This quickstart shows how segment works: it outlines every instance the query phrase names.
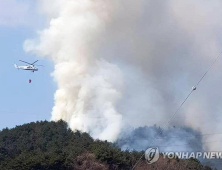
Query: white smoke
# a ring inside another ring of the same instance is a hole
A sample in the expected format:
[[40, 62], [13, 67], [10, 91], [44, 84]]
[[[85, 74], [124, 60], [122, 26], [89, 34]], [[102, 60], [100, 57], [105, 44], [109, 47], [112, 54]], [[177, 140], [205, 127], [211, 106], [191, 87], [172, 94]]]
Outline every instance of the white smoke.
[[[59, 11], [53, 11], [50, 9], [48, 13], [49, 17], [58, 15], [56, 19], [51, 19], [49, 28], [40, 33], [40, 42], [38, 45], [33, 41], [27, 40], [25, 43], [25, 47], [27, 51], [34, 50], [41, 55], [50, 57], [55, 64], [55, 69], [53, 76], [58, 84], [58, 89], [55, 94], [55, 105], [52, 112], [52, 120], [58, 120], [62, 119], [68, 122], [73, 131], [77, 129], [85, 132], [89, 132], [95, 138], [106, 139], [112, 141], [116, 140], [121, 128], [121, 124], [122, 118], [121, 114], [116, 111], [116, 106], [121, 97], [121, 91], [123, 83], [121, 70], [115, 65], [106, 61], [102, 58], [93, 55], [93, 50], [96, 46], [95, 38], [100, 34], [104, 26], [104, 21], [106, 18], [106, 6], [101, 9], [101, 4], [107, 5], [101, 1], [96, 2], [92, 1], [82, 0], [80, 1], [55, 1], [55, 6], [60, 5]], [[45, 0], [42, 4], [47, 6], [49, 2], [45, 5]], [[51, 8], [55, 10], [57, 8]]]
[[[211, 2], [206, 1], [176, 0], [165, 1], [161, 0], [120, 0], [51, 0], [45, 1], [41, 0], [40, 8], [50, 21], [49, 27], [39, 33], [39, 38], [32, 40], [26, 40], [24, 46], [26, 51], [31, 51], [41, 56], [46, 56], [54, 62], [55, 70], [52, 74], [59, 87], [55, 94], [55, 105], [52, 112], [52, 120], [62, 119], [68, 122], [71, 128], [89, 132], [95, 138], [106, 139], [114, 142], [118, 137], [123, 127], [130, 126], [136, 127], [155, 124], [160, 125], [165, 125], [170, 117], [205, 71], [213, 60], [219, 53], [221, 49], [220, 33], [222, 26], [222, 13], [221, 9], [222, 3], [218, 0]], [[177, 116], [170, 124], [175, 125], [187, 125], [204, 133], [211, 133], [218, 132], [221, 128], [220, 105], [222, 101], [222, 94], [220, 88], [222, 81], [222, 71], [217, 64], [195, 93], [189, 100]]]

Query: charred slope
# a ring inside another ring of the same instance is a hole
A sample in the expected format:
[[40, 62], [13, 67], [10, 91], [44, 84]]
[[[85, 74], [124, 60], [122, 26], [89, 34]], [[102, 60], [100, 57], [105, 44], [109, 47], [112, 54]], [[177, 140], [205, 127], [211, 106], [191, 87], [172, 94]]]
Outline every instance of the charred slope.
[[[56, 122], [49, 122], [46, 121], [42, 122], [31, 123], [16, 127], [12, 129], [3, 129], [0, 133], [0, 170], [39, 170], [43, 169], [52, 170], [82, 170], [86, 169], [91, 170], [120, 169], [131, 169], [133, 166], [143, 153], [134, 151], [133, 152], [125, 151], [124, 152], [110, 143], [106, 141], [93, 140], [87, 133], [73, 132], [69, 129], [66, 123], [62, 121]], [[172, 170], [180, 167], [181, 170], [190, 169], [207, 170], [211, 168], [202, 166], [197, 160], [166, 160], [160, 159], [156, 164], [149, 166], [143, 159], [138, 165], [136, 169], [165, 169], [167, 168]]]

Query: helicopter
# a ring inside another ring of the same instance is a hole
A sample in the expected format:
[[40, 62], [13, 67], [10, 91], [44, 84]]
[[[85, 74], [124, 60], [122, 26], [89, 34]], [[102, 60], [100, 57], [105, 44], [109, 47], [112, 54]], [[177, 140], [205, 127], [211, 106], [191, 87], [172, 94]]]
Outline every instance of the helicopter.
[[[35, 62], [31, 63], [29, 63], [25, 61], [19, 60], [19, 61], [27, 64], [29, 65], [23, 66], [18, 66], [15, 64], [14, 63], [15, 68], [19, 70], [19, 69], [26, 70], [30, 71], [34, 73], [36, 71], [38, 71], [38, 68], [34, 66], [43, 66], [41, 65], [35, 65], [35, 63], [39, 61], [37, 59]], [[32, 81], [30, 78], [28, 82], [31, 83]]]
[[[35, 62], [31, 63], [29, 63], [25, 61], [19, 60], [19, 61], [27, 64], [29, 65], [23, 66], [18, 66], [15, 64], [14, 63], [15, 68], [19, 70], [19, 69], [31, 71], [34, 73], [35, 71], [39, 71], [38, 70], [37, 66], [36, 68], [34, 64], [39, 61], [37, 59]], [[43, 66], [41, 65], [35, 65], [38, 66]]]

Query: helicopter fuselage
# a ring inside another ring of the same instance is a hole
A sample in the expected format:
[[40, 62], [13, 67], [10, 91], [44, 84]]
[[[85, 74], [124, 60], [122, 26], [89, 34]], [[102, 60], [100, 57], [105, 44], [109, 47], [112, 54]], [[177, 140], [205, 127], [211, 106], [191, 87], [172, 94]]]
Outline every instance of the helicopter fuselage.
[[15, 63], [15, 68], [25, 70], [32, 71], [33, 72], [38, 71], [38, 68], [35, 67], [31, 65], [25, 66], [17, 66]]

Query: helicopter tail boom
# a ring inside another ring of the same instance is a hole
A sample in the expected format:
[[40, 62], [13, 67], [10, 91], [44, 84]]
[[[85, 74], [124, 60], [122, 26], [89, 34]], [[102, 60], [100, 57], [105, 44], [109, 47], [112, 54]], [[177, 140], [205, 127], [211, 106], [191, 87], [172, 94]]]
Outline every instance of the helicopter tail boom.
[[14, 64], [14, 67], [18, 69], [20, 68], [16, 65], [18, 64]]

